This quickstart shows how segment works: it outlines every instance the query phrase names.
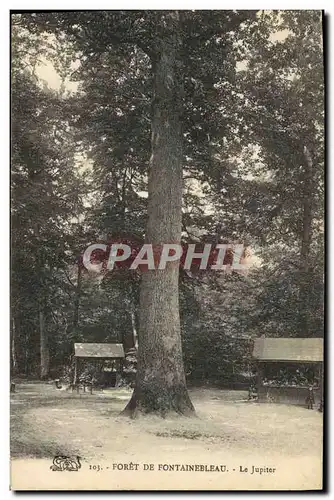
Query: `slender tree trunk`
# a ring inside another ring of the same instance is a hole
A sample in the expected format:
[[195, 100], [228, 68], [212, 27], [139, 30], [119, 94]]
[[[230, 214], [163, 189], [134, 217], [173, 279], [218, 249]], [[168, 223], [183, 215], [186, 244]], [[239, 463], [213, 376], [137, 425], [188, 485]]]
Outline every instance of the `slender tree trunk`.
[[73, 324], [73, 329], [77, 329], [79, 322], [79, 314], [80, 302], [81, 292], [82, 272], [80, 262], [78, 262], [77, 277], [77, 285], [75, 293], [74, 307]]
[[309, 337], [309, 303], [308, 299], [309, 295], [309, 283], [310, 261], [310, 253], [312, 233], [312, 209], [313, 187], [312, 183], [313, 173], [313, 163], [311, 153], [306, 146], [304, 150], [305, 163], [304, 174], [303, 212], [300, 259], [301, 259], [301, 274], [299, 300], [300, 308], [300, 320], [299, 324], [300, 328], [299, 335], [302, 337]]
[[74, 387], [77, 383], [77, 379], [78, 365], [78, 358], [76, 357], [74, 357], [74, 370], [73, 381], [73, 385]]
[[134, 346], [137, 350], [138, 348], [138, 336], [136, 322], [135, 312], [132, 309], [130, 313], [131, 315], [131, 320], [133, 336], [133, 348]]
[[25, 336], [24, 355], [24, 372], [27, 377], [29, 373], [29, 362], [28, 364], [29, 354], [28, 348], [29, 344], [28, 341], [29, 341], [27, 332]]
[[17, 371], [17, 366], [16, 345], [16, 325], [14, 316], [12, 316], [11, 340], [11, 346], [10, 344], [11, 354], [11, 373], [16, 375]]
[[[183, 81], [180, 52], [181, 48], [181, 35], [179, 14], [176, 10], [162, 13], [158, 34], [159, 46], [153, 66], [154, 76], [154, 88], [152, 130], [152, 153], [150, 163], [148, 186], [148, 222], [145, 241], [156, 246], [166, 243], [179, 243], [181, 238], [182, 174], [182, 141], [181, 122]], [[180, 329], [178, 278], [179, 280], [179, 267], [174, 263], [163, 270], [154, 270], [143, 272], [140, 295], [140, 317], [138, 363], [136, 383], [133, 395], [123, 413], [135, 415], [139, 412], [146, 413], [153, 412], [163, 416], [170, 412], [185, 414], [193, 413], [194, 409], [187, 392], [183, 363]]]
[[39, 316], [40, 336], [40, 378], [43, 380], [47, 378], [49, 374], [49, 352], [47, 335], [47, 331], [45, 327], [45, 310], [42, 304], [40, 306]]

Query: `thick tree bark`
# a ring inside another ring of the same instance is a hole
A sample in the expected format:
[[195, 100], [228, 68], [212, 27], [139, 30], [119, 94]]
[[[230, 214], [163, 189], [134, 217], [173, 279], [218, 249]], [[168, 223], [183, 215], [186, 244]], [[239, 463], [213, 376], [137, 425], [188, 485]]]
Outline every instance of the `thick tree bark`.
[[300, 308], [299, 335], [302, 337], [309, 337], [309, 319], [308, 314], [309, 306], [308, 302], [309, 292], [310, 253], [312, 233], [312, 209], [313, 187], [312, 179], [313, 177], [313, 163], [310, 151], [305, 146], [304, 151], [305, 162], [304, 173], [303, 206], [303, 218], [302, 223], [301, 246], [300, 256], [301, 262], [301, 274], [299, 300]]
[[47, 335], [47, 331], [45, 327], [45, 310], [42, 304], [40, 307], [39, 315], [40, 337], [40, 378], [43, 380], [47, 378], [49, 374], [49, 352]]
[[[156, 247], [164, 243], [179, 243], [181, 238], [182, 194], [182, 134], [181, 129], [182, 93], [181, 36], [179, 15], [176, 10], [162, 13], [159, 29], [156, 59], [153, 64], [154, 80], [153, 114], [152, 121], [152, 153], [150, 163], [148, 186], [148, 222], [145, 241]], [[134, 415], [138, 412], [159, 414], [163, 416], [170, 412], [185, 414], [193, 413], [194, 409], [187, 392], [183, 364], [180, 329], [178, 280], [179, 276], [179, 267], [174, 263], [163, 270], [152, 270], [143, 272], [140, 296], [140, 317], [138, 363], [136, 383], [133, 395], [123, 413]]]

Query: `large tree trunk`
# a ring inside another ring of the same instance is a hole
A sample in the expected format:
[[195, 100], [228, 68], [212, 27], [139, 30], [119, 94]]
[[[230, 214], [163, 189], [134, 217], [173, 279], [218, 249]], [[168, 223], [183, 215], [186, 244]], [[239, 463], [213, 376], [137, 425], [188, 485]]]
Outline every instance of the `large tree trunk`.
[[49, 374], [49, 352], [47, 335], [47, 331], [45, 327], [45, 310], [42, 304], [40, 307], [39, 315], [40, 337], [40, 378], [43, 380], [47, 378]]
[[310, 253], [312, 233], [312, 209], [313, 187], [312, 179], [313, 177], [313, 163], [310, 151], [305, 146], [304, 151], [305, 162], [304, 173], [303, 206], [303, 215], [301, 241], [301, 249], [300, 253], [301, 265], [300, 294], [299, 292], [299, 313], [300, 318], [299, 325], [299, 337], [309, 337], [309, 283], [310, 261]]
[[[182, 141], [181, 122], [183, 81], [180, 52], [181, 48], [181, 35], [179, 15], [176, 10], [162, 13], [159, 29], [157, 57], [153, 64], [154, 82], [153, 114], [152, 121], [152, 148], [148, 184], [148, 222], [146, 234], [146, 242], [157, 246], [166, 243], [179, 243], [181, 238], [182, 174]], [[178, 280], [179, 276], [179, 267], [174, 263], [163, 270], [143, 271], [140, 295], [140, 315], [138, 365], [136, 383], [133, 395], [124, 412], [126, 414], [147, 413], [151, 412], [163, 415], [172, 412], [187, 414], [195, 412], [187, 391], [183, 364], [180, 329]]]

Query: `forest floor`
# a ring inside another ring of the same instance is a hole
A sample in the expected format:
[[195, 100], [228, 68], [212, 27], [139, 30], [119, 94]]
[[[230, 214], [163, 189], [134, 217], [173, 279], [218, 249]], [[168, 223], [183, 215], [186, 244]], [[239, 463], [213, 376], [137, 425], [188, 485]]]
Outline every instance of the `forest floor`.
[[[44, 484], [45, 489], [68, 489], [67, 480], [80, 477], [72, 473], [50, 473], [53, 458], [57, 455], [81, 456], [82, 466], [79, 484], [74, 488], [85, 489], [195, 489], [204, 487], [210, 489], [317, 489], [321, 487], [322, 450], [322, 413], [297, 406], [247, 402], [247, 392], [212, 389], [193, 389], [189, 391], [197, 413], [197, 418], [177, 417], [162, 419], [152, 416], [132, 419], [118, 415], [129, 399], [131, 392], [125, 389], [115, 389], [79, 394], [58, 390], [50, 384], [34, 383], [17, 384], [16, 393], [11, 394], [11, 436], [12, 482], [14, 489], [39, 488]], [[163, 471], [163, 464], [226, 464], [230, 474]], [[274, 472], [252, 472], [253, 468], [272, 468]], [[142, 473], [144, 464], [151, 464], [154, 471]], [[124, 470], [124, 464], [137, 464], [132, 471]], [[103, 469], [99, 471], [91, 469], [96, 465]]]

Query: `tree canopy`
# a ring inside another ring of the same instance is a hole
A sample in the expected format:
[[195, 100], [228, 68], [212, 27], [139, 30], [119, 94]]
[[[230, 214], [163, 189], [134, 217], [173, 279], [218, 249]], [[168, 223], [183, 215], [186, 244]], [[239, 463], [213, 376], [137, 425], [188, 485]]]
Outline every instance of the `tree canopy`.
[[[103, 277], [92, 277], [80, 266], [80, 256], [89, 244], [114, 238], [132, 238], [141, 243], [146, 238], [179, 238], [184, 243], [226, 242], [243, 243], [247, 247], [251, 268], [246, 277], [236, 273], [184, 273], [170, 279], [179, 284], [179, 302], [169, 306], [180, 310], [180, 327], [187, 380], [230, 380], [250, 370], [249, 340], [257, 336], [322, 336], [323, 324], [324, 241], [323, 236], [324, 180], [324, 87], [321, 13], [317, 11], [179, 11], [129, 11], [17, 12], [12, 17], [12, 368], [17, 373], [47, 375], [70, 363], [73, 341], [119, 341], [131, 348], [136, 331], [148, 330], [150, 319], [143, 316], [143, 281], [150, 279], [137, 272], [118, 270]], [[40, 80], [38, 69], [41, 58], [56, 69], [63, 82], [58, 91]], [[168, 279], [164, 284], [147, 284], [147, 290], [160, 286], [167, 291]], [[156, 200], [169, 212], [164, 221]], [[77, 91], [70, 91], [68, 82], [77, 82]], [[175, 227], [167, 231], [168, 220], [174, 220]]]

